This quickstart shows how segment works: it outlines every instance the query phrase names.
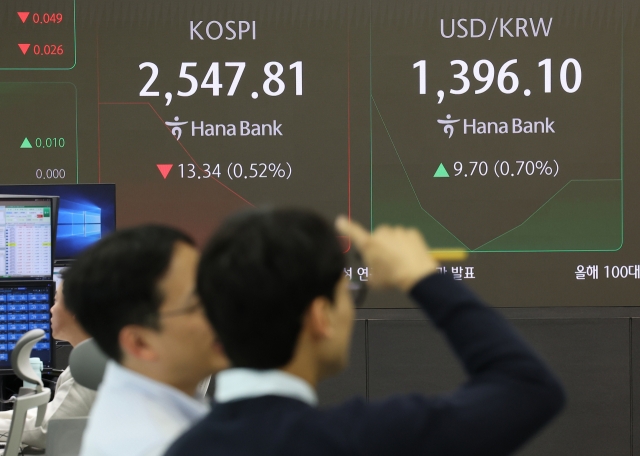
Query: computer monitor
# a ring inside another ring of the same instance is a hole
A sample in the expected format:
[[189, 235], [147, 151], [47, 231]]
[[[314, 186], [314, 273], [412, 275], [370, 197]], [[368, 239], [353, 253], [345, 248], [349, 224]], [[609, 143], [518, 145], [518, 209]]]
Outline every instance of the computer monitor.
[[0, 185], [0, 194], [41, 195], [55, 195], [60, 197], [57, 227], [55, 254], [56, 262], [75, 259], [79, 253], [105, 235], [115, 230], [116, 224], [116, 216], [115, 207], [116, 201], [115, 184], [73, 184], [45, 185]]
[[0, 280], [51, 280], [53, 264], [53, 221], [53, 199], [44, 197], [0, 196]]
[[45, 368], [51, 368], [54, 364], [54, 353], [51, 330], [50, 311], [53, 304], [55, 289], [55, 283], [50, 280], [45, 281], [0, 282], [0, 370], [11, 369], [10, 355], [17, 341], [26, 332], [33, 329], [41, 329], [45, 331], [45, 337], [34, 346], [31, 356], [41, 358]]
[[54, 266], [53, 273], [53, 279], [56, 284], [56, 289], [59, 289], [61, 283], [63, 279], [62, 278], [63, 271], [67, 269], [67, 266]]

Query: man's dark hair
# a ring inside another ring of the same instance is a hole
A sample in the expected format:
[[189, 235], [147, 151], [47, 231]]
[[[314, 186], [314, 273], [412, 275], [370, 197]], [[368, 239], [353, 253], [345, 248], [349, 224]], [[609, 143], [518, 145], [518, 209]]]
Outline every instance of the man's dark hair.
[[220, 339], [227, 355], [235, 367], [266, 369], [284, 366], [291, 360], [302, 325], [303, 315], [316, 297], [324, 296], [333, 301], [335, 288], [343, 272], [344, 258], [336, 231], [321, 217], [310, 211], [290, 210], [256, 210], [239, 214], [227, 220], [209, 242], [203, 254], [198, 271], [198, 289], [208, 316]]
[[148, 225], [115, 232], [84, 251], [65, 273], [63, 292], [66, 307], [73, 313], [86, 331], [91, 335], [106, 354], [117, 361], [121, 361], [122, 355], [118, 340], [121, 329], [128, 325], [138, 325], [159, 329], [159, 308], [164, 298], [157, 286], [166, 271], [172, 259], [175, 245], [178, 241], [194, 246], [194, 241], [187, 235], [170, 227]]

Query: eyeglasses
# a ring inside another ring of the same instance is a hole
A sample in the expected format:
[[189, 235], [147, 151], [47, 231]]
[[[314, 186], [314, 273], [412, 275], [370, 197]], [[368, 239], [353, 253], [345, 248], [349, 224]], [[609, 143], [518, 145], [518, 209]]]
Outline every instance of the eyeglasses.
[[351, 293], [354, 304], [357, 307], [363, 305], [367, 294], [367, 284], [369, 276], [369, 272], [368, 267], [365, 266], [360, 253], [353, 245], [350, 250], [345, 255], [345, 260], [346, 266], [344, 270], [345, 275], [349, 280], [348, 286]]
[[190, 314], [203, 309], [202, 304], [199, 299], [196, 299], [196, 302], [190, 305], [183, 308], [159, 313], [159, 317], [162, 318], [173, 317], [183, 315]]

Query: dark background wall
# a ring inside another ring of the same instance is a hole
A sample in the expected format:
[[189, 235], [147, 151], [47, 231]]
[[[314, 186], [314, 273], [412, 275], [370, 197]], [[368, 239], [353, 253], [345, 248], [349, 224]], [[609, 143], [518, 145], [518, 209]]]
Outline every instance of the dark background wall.
[[[568, 395], [568, 403], [561, 415], [516, 454], [520, 456], [567, 456], [640, 455], [640, 308], [611, 307], [607, 308], [556, 308], [536, 309], [508, 308], [499, 310], [535, 348], [562, 380]], [[398, 393], [418, 392], [428, 395], [453, 390], [465, 380], [464, 372], [439, 332], [432, 327], [422, 312], [416, 309], [359, 309], [354, 328], [350, 365], [342, 374], [321, 384], [319, 390], [321, 406], [329, 406], [358, 395], [373, 401]], [[58, 351], [58, 368], [66, 367], [69, 347], [63, 343]]]
[[[538, 309], [504, 309], [500, 310], [536, 349], [562, 379], [568, 395], [567, 407], [559, 417], [516, 454], [524, 456], [565, 456], [640, 455], [640, 418], [634, 421], [634, 412], [640, 413], [640, 309], [615, 307], [580, 309], [560, 308]], [[322, 406], [334, 404], [354, 395], [363, 396], [372, 401], [397, 393], [417, 392], [427, 394], [435, 394], [453, 389], [466, 379], [463, 371], [441, 335], [430, 324], [418, 309], [360, 309], [355, 327], [350, 367], [340, 376], [321, 385], [319, 393]]]

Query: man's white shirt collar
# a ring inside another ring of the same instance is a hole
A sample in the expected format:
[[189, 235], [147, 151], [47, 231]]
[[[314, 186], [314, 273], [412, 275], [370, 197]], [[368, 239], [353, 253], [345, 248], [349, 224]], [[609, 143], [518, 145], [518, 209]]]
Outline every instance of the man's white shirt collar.
[[318, 401], [316, 392], [308, 382], [298, 377], [277, 369], [267, 370], [259, 370], [243, 368], [233, 368], [220, 372], [216, 377], [215, 400], [219, 403], [229, 402], [237, 400], [254, 398], [271, 395], [286, 397], [299, 400], [313, 406], [317, 405]]
[[203, 397], [192, 397], [177, 389], [164, 383], [160, 382], [138, 373], [123, 366], [114, 361], [110, 360], [107, 364], [105, 378], [109, 378], [112, 388], [121, 388], [129, 390], [136, 390], [140, 392], [148, 398], [157, 398], [161, 399], [170, 406], [180, 411], [186, 419], [197, 419], [208, 412], [209, 408]]
[[104, 377], [91, 412], [83, 439], [81, 456], [160, 456], [164, 454], [172, 442], [209, 411], [208, 405], [170, 386], [137, 373], [110, 360], [107, 366]]

